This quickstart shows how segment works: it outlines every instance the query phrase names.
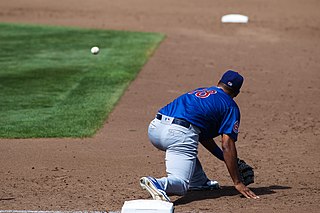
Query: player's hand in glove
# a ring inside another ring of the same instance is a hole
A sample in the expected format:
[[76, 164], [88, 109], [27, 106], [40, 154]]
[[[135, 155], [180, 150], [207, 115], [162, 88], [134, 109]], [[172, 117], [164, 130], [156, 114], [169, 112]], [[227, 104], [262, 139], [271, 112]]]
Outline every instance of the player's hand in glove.
[[239, 172], [240, 177], [240, 181], [246, 186], [250, 184], [254, 183], [254, 173], [253, 168], [244, 161], [238, 158], [237, 161]]

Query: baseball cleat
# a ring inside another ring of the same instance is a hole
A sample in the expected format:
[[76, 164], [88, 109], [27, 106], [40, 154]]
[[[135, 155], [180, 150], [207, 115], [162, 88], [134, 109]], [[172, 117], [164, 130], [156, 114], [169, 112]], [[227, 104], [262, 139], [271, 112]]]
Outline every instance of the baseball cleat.
[[165, 192], [159, 184], [155, 178], [149, 176], [147, 177], [142, 177], [140, 180], [140, 184], [142, 188], [148, 191], [154, 200], [160, 200], [170, 202], [170, 200], [168, 196], [167, 196]]
[[209, 180], [208, 178], [208, 180], [204, 185], [200, 186], [195, 186], [189, 187], [189, 191], [203, 191], [212, 190], [219, 189], [221, 188], [218, 182], [217, 181]]

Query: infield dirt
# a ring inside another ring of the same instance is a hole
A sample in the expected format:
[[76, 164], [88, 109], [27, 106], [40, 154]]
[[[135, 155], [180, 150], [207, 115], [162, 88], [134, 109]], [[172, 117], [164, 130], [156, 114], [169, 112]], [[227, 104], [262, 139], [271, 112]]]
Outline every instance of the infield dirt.
[[[219, 181], [224, 189], [217, 191], [190, 193], [183, 197], [172, 197], [177, 212], [319, 212], [320, 203], [320, 159], [319, 154], [320, 116], [320, 1], [316, 0], [268, 0], [258, 1], [248, 0], [238, 1], [208, 0], [172, 1], [138, 0], [134, 1], [74, 0], [57, 1], [45, 0], [11, 1], [0, 1], [0, 22], [32, 23], [121, 30], [159, 32], [167, 34], [166, 38], [129, 88], [102, 128], [95, 137], [84, 139], [54, 139], [0, 140], [0, 209], [33, 210], [120, 210], [125, 200], [148, 199], [148, 194], [140, 188], [138, 181], [141, 176], [150, 175], [158, 177], [165, 175], [164, 153], [156, 150], [149, 142], [147, 136], [147, 127], [158, 109], [182, 93], [198, 87], [216, 84], [221, 74], [228, 69], [234, 69], [244, 74], [245, 82], [241, 94], [236, 99], [241, 109], [242, 116], [238, 146], [238, 155], [255, 167], [256, 183], [250, 187], [261, 198], [257, 200], [244, 199], [235, 191], [225, 166], [200, 146], [199, 157], [209, 177]], [[248, 24], [220, 24], [221, 15], [236, 13], [248, 15], [250, 19]]]

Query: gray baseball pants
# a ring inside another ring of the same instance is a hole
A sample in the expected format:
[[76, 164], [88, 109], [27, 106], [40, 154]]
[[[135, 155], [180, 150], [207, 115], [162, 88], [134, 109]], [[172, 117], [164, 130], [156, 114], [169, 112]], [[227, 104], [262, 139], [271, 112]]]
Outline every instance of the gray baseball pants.
[[148, 135], [151, 142], [154, 146], [160, 150], [165, 151], [166, 154], [165, 161], [167, 177], [163, 177], [157, 180], [167, 194], [184, 195], [190, 186], [201, 186], [205, 184], [208, 179], [197, 157], [198, 151], [199, 138], [200, 130], [196, 127], [192, 125], [188, 128], [172, 123], [173, 118], [165, 116], [164, 115], [160, 121], [156, 118], [152, 120], [148, 128]]

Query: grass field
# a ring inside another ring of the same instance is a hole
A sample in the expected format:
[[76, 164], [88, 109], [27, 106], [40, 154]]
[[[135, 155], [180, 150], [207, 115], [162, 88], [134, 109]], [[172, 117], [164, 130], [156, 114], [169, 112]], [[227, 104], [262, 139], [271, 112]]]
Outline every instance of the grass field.
[[[92, 136], [103, 124], [108, 115], [129, 84], [133, 80], [164, 37], [163, 34], [114, 31], [57, 27], [21, 25], [2, 23], [0, 27], [0, 95], [1, 99], [0, 106], [0, 137], [5, 138], [59, 137], [85, 137]], [[99, 55], [92, 55], [89, 49], [93, 46], [100, 46], [100, 51]]]

